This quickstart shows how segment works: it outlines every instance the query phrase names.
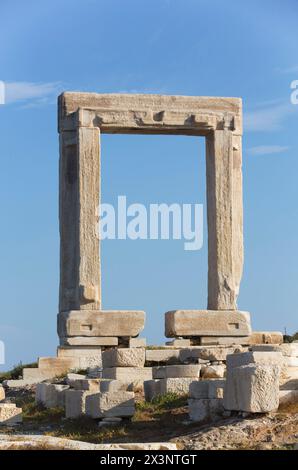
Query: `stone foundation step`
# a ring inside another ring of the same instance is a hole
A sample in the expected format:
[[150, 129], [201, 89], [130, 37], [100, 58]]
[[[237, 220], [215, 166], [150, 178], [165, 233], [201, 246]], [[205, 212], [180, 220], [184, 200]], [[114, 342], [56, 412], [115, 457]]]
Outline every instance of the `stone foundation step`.
[[136, 337], [144, 329], [145, 319], [145, 312], [141, 311], [123, 311], [113, 310], [109, 311], [101, 310], [72, 310], [59, 313], [58, 316], [58, 329], [59, 337], [63, 338], [80, 336], [85, 337]]
[[176, 337], [215, 336], [236, 336], [238, 337], [251, 335], [250, 314], [247, 312], [236, 311], [196, 310], [178, 310], [174, 311], [170, 311], [165, 313], [165, 333], [166, 337]]

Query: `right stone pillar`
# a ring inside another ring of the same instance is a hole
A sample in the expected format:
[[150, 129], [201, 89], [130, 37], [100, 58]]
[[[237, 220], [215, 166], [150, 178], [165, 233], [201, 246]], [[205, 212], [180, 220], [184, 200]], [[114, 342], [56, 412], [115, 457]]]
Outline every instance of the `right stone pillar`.
[[207, 202], [208, 238], [208, 310], [236, 310], [243, 265], [243, 213], [242, 190], [242, 163], [241, 136], [235, 136], [231, 130], [225, 129], [212, 132], [206, 139]]
[[229, 128], [224, 128], [220, 130], [212, 130], [206, 138], [207, 209], [208, 231], [208, 303], [207, 310], [178, 310], [167, 312], [165, 316], [165, 336], [170, 337], [177, 337], [198, 338], [201, 344], [227, 344], [236, 342], [246, 344], [249, 340], [251, 334], [250, 317], [248, 312], [237, 311], [237, 301], [243, 269], [243, 206], [242, 183], [242, 136]]

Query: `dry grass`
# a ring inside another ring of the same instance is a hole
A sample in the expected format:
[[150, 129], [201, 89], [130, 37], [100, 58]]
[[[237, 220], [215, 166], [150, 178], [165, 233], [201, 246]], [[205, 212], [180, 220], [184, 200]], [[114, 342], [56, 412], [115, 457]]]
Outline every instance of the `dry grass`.
[[170, 394], [163, 396], [157, 398], [151, 402], [146, 402], [139, 400], [136, 405], [136, 412], [132, 420], [126, 419], [117, 424], [99, 428], [97, 421], [87, 417], [69, 420], [64, 418], [64, 410], [60, 408], [51, 409], [47, 409], [41, 405], [35, 403], [33, 393], [29, 393], [25, 396], [22, 396], [16, 399], [17, 405], [23, 407], [23, 424], [17, 429], [21, 432], [41, 432], [46, 435], [84, 441], [92, 443], [147, 442], [154, 442], [168, 440], [180, 434], [183, 427], [181, 422], [187, 418], [186, 401], [186, 397], [181, 397], [174, 394]]

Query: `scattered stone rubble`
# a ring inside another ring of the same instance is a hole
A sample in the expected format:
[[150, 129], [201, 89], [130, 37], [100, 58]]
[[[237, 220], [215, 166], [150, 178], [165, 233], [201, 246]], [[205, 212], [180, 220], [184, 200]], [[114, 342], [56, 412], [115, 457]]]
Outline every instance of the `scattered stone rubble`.
[[226, 356], [246, 349], [239, 345], [233, 346], [213, 346], [209, 347], [203, 346], [196, 346], [190, 348], [174, 349], [146, 350], [146, 356], [151, 364], [158, 363], [167, 363], [166, 358], [170, 365], [156, 366], [152, 368], [153, 380], [144, 382], [145, 399], [149, 401], [160, 395], [171, 392], [180, 395], [187, 395], [188, 393], [190, 384], [194, 381], [204, 380], [221, 379], [225, 377], [226, 369]]
[[[188, 397], [189, 416], [190, 420], [198, 423], [213, 422], [232, 412], [241, 413], [266, 413], [277, 410], [280, 405], [298, 402], [298, 343], [287, 344], [229, 345], [190, 346], [189, 341], [176, 341], [164, 347], [144, 348], [145, 341], [136, 338], [130, 340], [127, 347], [109, 348], [94, 356], [87, 376], [69, 371], [63, 379], [47, 380], [36, 385], [36, 402], [41, 403], [48, 408], [65, 408], [65, 418], [73, 419], [85, 416], [98, 420], [100, 426], [112, 425], [131, 418], [135, 412], [135, 392], [144, 390], [145, 400], [150, 401], [155, 398], [170, 393]], [[21, 422], [22, 411], [13, 404], [5, 402], [5, 388], [0, 386], [0, 422], [4, 424], [15, 424]], [[40, 367], [55, 367], [55, 360], [44, 358], [38, 362]], [[6, 387], [10, 386], [9, 381], [4, 383]]]
[[[219, 418], [227, 411], [235, 411], [247, 413], [266, 413], [275, 411], [282, 405], [298, 402], [298, 377], [296, 363], [298, 356], [298, 343], [271, 345], [256, 345], [251, 347], [249, 351], [226, 355], [226, 378], [221, 381], [213, 380], [191, 382], [189, 389], [189, 411], [190, 419], [197, 422], [212, 421]], [[220, 347], [217, 352], [220, 354]]]
[[[100, 426], [118, 423], [121, 419], [133, 417], [135, 410], [135, 391], [144, 389], [145, 398], [148, 402], [159, 396], [171, 393], [178, 395], [188, 395], [189, 416], [191, 421], [202, 422], [215, 421], [230, 411], [253, 413], [264, 413], [276, 410], [280, 403], [287, 403], [297, 400], [297, 388], [298, 376], [297, 372], [298, 344], [265, 344], [245, 346], [233, 345], [190, 346], [190, 340], [177, 340], [162, 348], [145, 348], [143, 340], [136, 338], [130, 340], [129, 347], [105, 349], [102, 353], [100, 359], [102, 370], [97, 378], [73, 373], [68, 374], [64, 383], [53, 383], [45, 382], [37, 385], [36, 394], [36, 401], [49, 408], [64, 407], [66, 418], [76, 418], [85, 415], [100, 421]], [[94, 361], [93, 367], [99, 371], [98, 363]], [[40, 361], [41, 365], [48, 361]]]
[[75, 377], [67, 377], [68, 385], [61, 384], [41, 383], [36, 386], [36, 402], [40, 403], [49, 408], [61, 407], [65, 409], [65, 414], [66, 418], [73, 419], [86, 415], [95, 419], [100, 419], [109, 424], [119, 422], [119, 418], [128, 418], [132, 417], [135, 411], [135, 404], [134, 400], [135, 396], [132, 385], [115, 380], [101, 379], [79, 378], [77, 373]]
[[78, 374], [68, 374], [65, 384], [41, 383], [37, 385], [36, 394], [36, 401], [49, 408], [56, 407], [61, 407], [65, 408], [65, 417], [73, 419], [85, 415], [95, 419], [99, 419], [107, 425], [117, 422], [123, 418], [129, 418], [133, 416], [135, 411], [135, 395], [134, 390], [143, 388], [144, 379], [152, 378], [152, 368], [148, 367], [144, 367], [145, 363], [145, 354], [144, 341], [137, 341], [131, 342], [140, 347], [110, 349], [102, 352], [102, 361], [103, 371], [99, 373], [100, 377], [92, 379]]

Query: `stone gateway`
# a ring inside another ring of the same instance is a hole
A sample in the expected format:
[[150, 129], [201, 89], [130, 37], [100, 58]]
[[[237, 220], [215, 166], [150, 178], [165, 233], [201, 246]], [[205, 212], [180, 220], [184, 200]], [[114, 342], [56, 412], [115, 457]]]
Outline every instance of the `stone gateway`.
[[237, 302], [243, 266], [242, 152], [242, 100], [237, 98], [81, 93], [66, 92], [59, 96], [60, 175], [60, 290], [58, 329], [60, 344], [69, 346], [104, 345], [104, 337], [108, 337], [108, 344], [118, 344], [119, 339], [137, 336], [144, 327], [146, 314], [142, 311], [102, 311], [101, 292], [100, 243], [98, 232], [98, 209], [100, 201], [100, 133], [147, 134], [167, 134], [204, 136], [206, 140], [208, 247], [208, 295], [207, 310], [173, 311], [166, 314], [166, 335], [170, 337], [224, 337], [247, 336], [251, 334], [249, 314], [237, 311]]

